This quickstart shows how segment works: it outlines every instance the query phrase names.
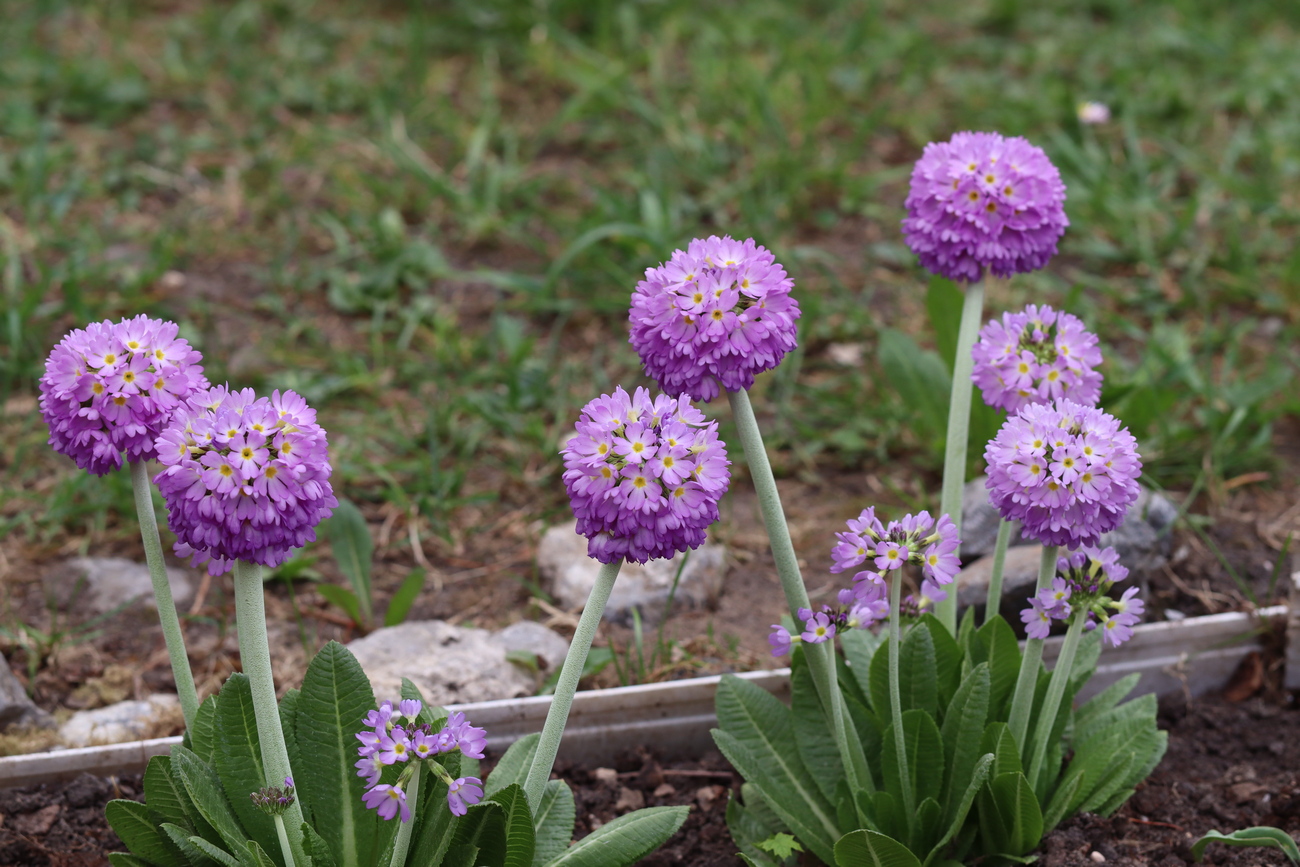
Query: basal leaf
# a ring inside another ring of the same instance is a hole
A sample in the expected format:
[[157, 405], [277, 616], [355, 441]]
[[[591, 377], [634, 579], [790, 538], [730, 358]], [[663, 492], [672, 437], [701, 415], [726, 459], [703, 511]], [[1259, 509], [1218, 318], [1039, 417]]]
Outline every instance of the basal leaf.
[[935, 648], [936, 672], [938, 691], [938, 712], [943, 713], [959, 685], [960, 679], [962, 655], [961, 649], [947, 628], [932, 614], [925, 614], [919, 622], [928, 630]]
[[573, 845], [549, 864], [553, 867], [625, 867], [633, 864], [659, 847], [680, 828], [688, 813], [688, 807], [649, 807], [625, 814], [604, 825]]
[[939, 837], [943, 818], [942, 813], [942, 808], [936, 799], [932, 797], [927, 797], [918, 804], [912, 837], [909, 843], [911, 849], [919, 851], [926, 851], [933, 846]]
[[993, 778], [980, 795], [979, 822], [986, 852], [1016, 856], [1024, 855], [1037, 846], [1042, 837], [1042, 814], [1033, 790], [1021, 772], [1002, 774]]
[[[298, 702], [301, 691], [297, 688], [293, 688], [286, 691], [285, 695], [279, 700], [279, 714], [282, 732], [286, 743], [286, 749], [289, 759], [291, 768], [297, 768], [301, 766], [301, 756], [297, 742], [296, 722]], [[304, 821], [311, 822], [310, 815], [304, 812]]]
[[563, 780], [552, 780], [547, 783], [533, 819], [535, 840], [533, 867], [542, 867], [567, 849], [573, 837], [576, 809], [573, 793]]
[[486, 781], [484, 787], [485, 796], [488, 797], [512, 784], [523, 784], [526, 778], [536, 752], [540, 738], [540, 733], [533, 733], [520, 738], [510, 745]]
[[272, 818], [254, 805], [249, 795], [267, 785], [249, 678], [243, 673], [232, 673], [219, 693], [215, 721], [215, 767], [228, 800], [237, 818], [252, 840], [261, 844], [263, 849], [274, 849], [278, 864], [281, 857], [276, 830]]
[[990, 718], [1002, 718], [1004, 704], [1008, 701], [1019, 674], [1022, 656], [1015, 634], [1003, 618], [999, 615], [991, 618], [977, 631], [976, 638], [980, 647], [979, 658], [972, 657], [972, 662], [988, 661], [990, 668], [991, 687], [990, 696]]
[[384, 620], [384, 626], [393, 626], [398, 625], [405, 621], [414, 602], [422, 590], [426, 580], [426, 574], [423, 569], [418, 567], [410, 572], [390, 599]]
[[858, 629], [839, 633], [840, 644], [853, 676], [864, 695], [870, 700], [870, 690], [869, 679], [872, 659], [876, 651], [884, 641], [883, 636], [874, 634], [868, 630]]
[[354, 656], [339, 643], [331, 641], [312, 660], [305, 675], [298, 702], [297, 739], [301, 753], [314, 757], [299, 770], [300, 778], [295, 780], [299, 796], [309, 807], [316, 829], [329, 845], [336, 862], [342, 865], [370, 864], [378, 844], [380, 820], [376, 812], [365, 808], [362, 799], [365, 789], [364, 781], [356, 775], [357, 746], [356, 733], [362, 729], [364, 716], [376, 706], [370, 683]]
[[173, 766], [179, 773], [187, 793], [203, 819], [219, 834], [224, 848], [243, 863], [248, 864], [247, 855], [243, 847], [249, 837], [237, 820], [227, 801], [216, 771], [201, 761], [192, 753], [180, 747], [174, 747], [171, 755]]
[[[350, 582], [364, 620], [359, 622], [369, 623], [372, 619], [371, 604], [371, 567], [373, 548], [367, 524], [359, 509], [349, 500], [341, 498], [333, 515], [321, 524], [319, 529], [329, 542], [339, 569]], [[322, 591], [331, 585], [321, 584], [316, 588]]]
[[920, 860], [901, 843], [886, 835], [863, 829], [849, 833], [836, 842], [834, 851], [835, 857], [834, 863], [840, 867], [920, 867]]
[[145, 802], [158, 824], [170, 823], [181, 828], [187, 836], [195, 831], [186, 813], [183, 801], [187, 797], [184, 792], [178, 785], [171, 772], [171, 761], [169, 757], [158, 755], [150, 758], [144, 776]]
[[956, 808], [948, 819], [948, 827], [935, 844], [927, 856], [925, 863], [929, 866], [951, 841], [955, 839], [965, 824], [967, 816], [978, 795], [983, 789], [994, 763], [994, 756], [990, 753], [986, 753], [978, 759], [972, 771], [970, 780], [960, 798], [955, 802]]
[[1232, 846], [1260, 846], [1280, 849], [1292, 862], [1300, 863], [1300, 852], [1293, 838], [1286, 832], [1278, 828], [1267, 826], [1257, 826], [1242, 829], [1226, 834], [1213, 830], [1209, 831], [1192, 845], [1191, 850], [1195, 860], [1200, 861], [1207, 845], [1212, 842], [1217, 842]]
[[358, 597], [354, 592], [336, 585], [320, 583], [315, 588], [319, 594], [332, 604], [342, 609], [354, 623], [364, 626], [368, 621]]
[[938, 714], [938, 680], [937, 657], [934, 641], [929, 629], [918, 624], [909, 630], [901, 643], [900, 652], [900, 694], [903, 712], [917, 708], [933, 718]]
[[[886, 728], [881, 753], [881, 757], [886, 788], [899, 793], [904, 784], [914, 793], [913, 803], [918, 803], [928, 797], [938, 798], [943, 783], [944, 765], [944, 749], [941, 735], [932, 717], [922, 709], [912, 709], [902, 715], [905, 751], [908, 774], [906, 780], [901, 776], [893, 726]], [[914, 817], [909, 817], [909, 828]]]
[[520, 784], [513, 783], [493, 794], [489, 799], [501, 806], [505, 837], [505, 849], [503, 867], [532, 867], [535, 849], [535, 831], [532, 817], [527, 805], [527, 798]]
[[956, 692], [945, 715], [941, 734], [944, 745], [945, 767], [947, 771], [945, 817], [951, 821], [981, 753], [980, 744], [987, 720], [991, 686], [988, 663], [983, 662], [975, 667]]
[[[159, 829], [181, 853], [191, 867], [238, 867], [238, 861], [223, 851], [218, 850], [227, 860], [209, 855], [191, 840], [191, 835], [186, 833], [184, 829], [172, 823], [163, 823]], [[194, 838], [203, 842], [202, 838]]]
[[1140, 673], [1135, 672], [1124, 677], [1101, 692], [1082, 705], [1075, 713], [1075, 730], [1086, 729], [1097, 715], [1111, 710], [1135, 688], [1140, 678]]
[[993, 721], [985, 728], [980, 746], [980, 753], [994, 753], [995, 763], [992, 773], [994, 777], [1008, 773], [1021, 772], [1022, 768], [1018, 746], [1006, 722]]
[[304, 849], [312, 860], [312, 867], [336, 867], [336, 863], [326, 841], [317, 833], [313, 827], [304, 822], [302, 826]]
[[128, 853], [114, 852], [108, 854], [108, 860], [111, 867], [152, 867], [149, 862]]
[[108, 824], [133, 854], [161, 867], [189, 867], [180, 852], [157, 827], [145, 804], [130, 800], [118, 799], [110, 801], [106, 806], [105, 813]]
[[449, 850], [447, 861], [451, 863], [455, 846], [471, 846], [477, 850], [475, 864], [498, 865], [503, 863], [505, 856], [505, 829], [501, 805], [491, 801], [484, 801], [470, 809], [457, 823], [453, 837], [453, 849]]
[[[413, 867], [439, 867], [448, 851], [460, 819], [452, 815], [446, 806], [447, 786], [437, 774], [427, 774], [421, 789], [421, 808], [408, 852], [407, 864]], [[442, 757], [442, 762], [453, 778], [463, 776], [457, 767], [453, 769], [456, 753]]]
[[214, 730], [217, 699], [216, 695], [210, 695], [200, 705], [196, 712], [194, 722], [189, 731], [191, 744], [190, 748], [196, 756], [206, 763], [212, 764], [215, 748]]
[[876, 789], [877, 780], [873, 777], [879, 773], [881, 748], [883, 735], [883, 727], [876, 715], [864, 705], [859, 703], [857, 699], [846, 694], [844, 698], [847, 711], [856, 731], [864, 752], [870, 777], [859, 782], [869, 791]]
[[791, 686], [791, 708], [795, 744], [806, 768], [828, 802], [834, 804], [836, 788], [845, 775], [844, 766], [827, 716], [824, 711], [809, 669], [802, 653], [796, 653], [792, 661]]
[[255, 841], [249, 840], [245, 846], [250, 856], [255, 867], [274, 867], [275, 863], [268, 855], [266, 851]]

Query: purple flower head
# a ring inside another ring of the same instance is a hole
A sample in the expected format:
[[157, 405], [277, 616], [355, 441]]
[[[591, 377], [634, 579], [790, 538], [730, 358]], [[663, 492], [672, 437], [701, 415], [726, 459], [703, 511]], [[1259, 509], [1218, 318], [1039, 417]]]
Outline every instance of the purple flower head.
[[175, 412], [169, 426], [157, 439], [157, 455], [164, 468], [154, 479], [167, 502], [170, 529], [179, 537], [174, 549], [182, 557], [193, 555], [195, 565], [207, 561], [209, 574], [228, 572], [236, 558], [272, 567], [284, 562], [290, 551], [316, 539], [315, 526], [330, 515], [337, 502], [332, 492], [325, 431], [316, 423], [316, 415], [296, 393], [275, 391], [270, 398], [257, 398], [251, 388], [235, 392], [221, 385], [192, 395], [189, 402]]
[[[922, 567], [922, 575], [938, 595], [929, 595], [930, 599], [942, 599], [946, 594], [937, 588], [953, 581], [960, 567], [957, 552], [960, 543], [955, 525], [947, 514], [941, 515], [937, 522], [925, 511], [907, 515], [885, 527], [877, 518], [873, 507], [862, 511], [858, 518], [847, 521], [848, 531], [835, 534], [839, 543], [833, 548], [831, 572], [838, 573], [862, 565], [870, 556], [875, 567], [883, 573], [898, 569], [908, 562], [919, 563]], [[855, 586], [863, 586], [862, 582], [883, 588], [883, 577], [875, 572], [865, 571], [854, 575]]]
[[666, 558], [704, 543], [706, 528], [718, 518], [717, 502], [729, 486], [729, 463], [724, 443], [717, 436], [717, 422], [707, 422], [685, 395], [675, 399], [662, 395], [652, 399], [648, 390], [639, 387], [632, 396], [619, 386], [612, 395], [602, 395], [584, 407], [574, 435], [561, 452], [565, 463], [564, 480], [577, 521], [577, 531], [588, 538], [588, 555], [606, 564], [624, 559], [641, 563], [653, 558]]
[[799, 635], [793, 635], [784, 627], [778, 624], [772, 624], [772, 632], [768, 637], [768, 642], [771, 647], [773, 656], [777, 657], [789, 654], [793, 644], [802, 640]]
[[153, 459], [157, 438], [169, 424], [173, 413], [194, 393], [209, 388], [200, 363], [202, 355], [177, 335], [177, 323], [140, 316], [115, 323], [105, 320], [68, 333], [50, 353], [40, 383], [40, 411], [50, 430], [49, 444], [60, 453], [72, 458], [79, 467], [99, 477], [121, 466], [123, 452], [131, 462]]
[[452, 814], [456, 816], [462, 816], [466, 814], [467, 808], [480, 802], [483, 796], [482, 781], [476, 777], [460, 777], [449, 783], [447, 796], [449, 808]]
[[928, 144], [914, 168], [902, 226], [905, 240], [927, 270], [955, 281], [977, 282], [985, 269], [1000, 277], [1041, 269], [1056, 252], [1058, 242], [1069, 222], [1064, 212], [1065, 188], [1058, 172], [1042, 150], [1021, 137], [1005, 138], [997, 133], [958, 132], [948, 142]]
[[406, 794], [400, 785], [394, 786], [383, 784], [378, 784], [366, 791], [363, 795], [363, 802], [367, 808], [375, 809], [380, 817], [386, 820], [391, 820], [399, 814], [402, 822], [410, 821], [411, 813], [406, 800]]
[[741, 243], [728, 236], [692, 240], [686, 251], [676, 250], [669, 261], [649, 270], [633, 292], [630, 311], [630, 341], [642, 360], [646, 374], [657, 381], [661, 389], [672, 394], [686, 393], [696, 400], [710, 401], [723, 390], [732, 391], [750, 388], [757, 374], [773, 368], [797, 345], [796, 322], [801, 312], [791, 293], [793, 282], [768, 250], [749, 239]]
[[821, 612], [815, 614], [809, 609], [800, 609], [798, 613], [799, 619], [805, 622], [805, 629], [801, 636], [803, 641], [809, 643], [822, 643], [833, 638], [836, 632], [836, 625], [829, 614]]
[[1137, 481], [1142, 466], [1133, 436], [1114, 417], [1099, 409], [1061, 399], [1054, 404], [1030, 404], [1008, 420], [985, 450], [990, 498], [1004, 519], [1021, 521], [1024, 535], [1046, 544], [1074, 547], [1097, 544], [1101, 535], [1118, 527], [1139, 492]]
[[1095, 405], [1100, 396], [1102, 377], [1095, 369], [1102, 361], [1098, 337], [1084, 329], [1082, 321], [1068, 313], [1054, 311], [1051, 307], [1030, 305], [1019, 313], [1004, 313], [1001, 321], [993, 319], [984, 326], [972, 351], [974, 362], [972, 381], [981, 388], [985, 403], [1014, 415], [1029, 403], [1048, 403], [1064, 397], [1085, 405]]

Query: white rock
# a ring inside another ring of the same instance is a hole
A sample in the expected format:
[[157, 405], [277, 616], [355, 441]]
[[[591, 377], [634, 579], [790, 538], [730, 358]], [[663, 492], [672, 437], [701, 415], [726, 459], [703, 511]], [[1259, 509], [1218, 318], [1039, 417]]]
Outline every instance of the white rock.
[[[152, 584], [147, 565], [123, 558], [99, 558], [81, 557], [69, 561], [69, 565], [83, 577], [87, 605], [97, 613], [106, 613], [134, 600], [142, 599], [147, 608], [155, 608]], [[167, 574], [174, 602], [179, 609], [189, 602], [193, 592], [190, 580], [182, 570], [168, 567]]]
[[495, 633], [493, 638], [508, 651], [527, 651], [538, 657], [546, 670], [557, 670], [562, 666], [570, 643], [556, 632], [534, 621], [521, 620]]
[[117, 743], [145, 739], [156, 735], [161, 727], [180, 717], [179, 701], [175, 694], [155, 694], [142, 701], [124, 701], [98, 709], [74, 713], [60, 728], [60, 735], [69, 746], [76, 747]]
[[438, 705], [520, 697], [533, 694], [536, 687], [533, 677], [506, 659], [506, 646], [486, 630], [456, 626], [439, 620], [409, 622], [377, 630], [347, 645], [369, 677], [378, 700], [399, 698], [402, 677], [408, 677], [431, 703]]
[[[703, 606], [715, 599], [720, 592], [725, 570], [725, 551], [721, 545], [707, 542], [699, 548], [669, 560], [652, 560], [643, 565], [626, 563], [620, 571], [605, 612], [607, 618], [616, 619], [634, 607], [640, 608], [643, 617], [653, 620], [660, 616], [683, 557], [687, 558], [674, 599], [695, 606]], [[584, 606], [602, 565], [587, 556], [587, 540], [576, 533], [576, 521], [549, 528], [540, 541], [537, 557], [539, 569], [551, 592], [564, 608], [573, 609]]]

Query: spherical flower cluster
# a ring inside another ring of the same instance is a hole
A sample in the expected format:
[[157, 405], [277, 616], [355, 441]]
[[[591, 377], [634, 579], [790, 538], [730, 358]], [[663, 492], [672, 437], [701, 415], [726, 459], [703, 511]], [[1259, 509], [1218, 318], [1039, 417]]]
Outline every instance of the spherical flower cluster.
[[337, 502], [331, 489], [326, 435], [303, 398], [290, 391], [258, 399], [252, 389], [233, 391], [221, 385], [197, 394], [175, 413], [170, 425], [157, 440], [158, 460], [166, 467], [154, 478], [167, 502], [170, 526], [179, 538], [174, 549], [179, 556], [194, 556], [194, 564], [207, 562], [210, 574], [227, 572], [236, 558], [273, 567], [285, 561], [289, 551], [316, 539], [314, 526], [330, 515]]
[[1139, 492], [1137, 481], [1142, 466], [1133, 436], [1112, 416], [1099, 409], [1064, 400], [1051, 404], [1030, 404], [1006, 422], [985, 450], [990, 500], [1005, 520], [1021, 521], [1024, 535], [1046, 544], [1073, 547], [1098, 544], [1101, 535], [1118, 527]]
[[774, 656], [787, 655], [795, 642], [822, 643], [844, 629], [868, 627], [889, 618], [888, 590], [885, 577], [909, 562], [922, 565], [921, 600], [909, 597], [908, 614], [917, 615], [928, 603], [944, 599], [947, 593], [941, 587], [953, 581], [960, 567], [957, 551], [960, 544], [955, 525], [946, 513], [937, 522], [925, 511], [892, 522], [886, 527], [875, 517], [874, 508], [869, 508], [847, 523], [849, 530], [835, 534], [839, 542], [832, 551], [832, 573], [838, 573], [864, 565], [869, 558], [878, 571], [861, 570], [852, 577], [853, 586], [839, 590], [836, 606], [825, 605], [819, 613], [807, 608], [798, 609], [797, 617], [805, 626], [803, 633], [795, 634], [776, 623], [768, 640]]
[[1095, 405], [1100, 396], [1102, 377], [1095, 369], [1102, 359], [1097, 336], [1085, 330], [1083, 322], [1072, 314], [1030, 304], [1021, 312], [1004, 314], [1001, 321], [993, 319], [984, 326], [972, 351], [974, 362], [972, 381], [981, 388], [985, 403], [1014, 414], [1030, 403], [1045, 403], [1065, 398], [1087, 405]]
[[261, 789], [250, 794], [251, 802], [263, 812], [269, 815], [282, 815], [295, 801], [295, 790], [293, 781], [291, 776], [286, 776], [283, 788], [274, 786]]
[[1028, 637], [1042, 639], [1048, 637], [1052, 620], [1067, 621], [1079, 616], [1086, 617], [1085, 629], [1102, 628], [1102, 639], [1116, 648], [1132, 636], [1132, 627], [1140, 622], [1144, 609], [1144, 602], [1136, 597], [1138, 587], [1129, 587], [1118, 600], [1108, 597], [1112, 586], [1128, 577], [1128, 569], [1118, 562], [1118, 554], [1114, 548], [1099, 549], [1085, 545], [1079, 550], [1058, 559], [1058, 570], [1064, 577], [1055, 577], [1051, 586], [1040, 591], [1029, 600], [1029, 606], [1020, 613]]
[[[468, 724], [463, 713], [452, 713], [436, 733], [429, 723], [419, 724], [419, 717], [424, 707], [419, 700], [402, 700], [395, 709], [393, 702], [385, 700], [365, 717], [364, 722], [369, 728], [357, 734], [359, 759], [355, 764], [358, 776], [365, 778], [368, 789], [363, 795], [363, 803], [387, 821], [399, 815], [404, 823], [412, 818], [406, 795], [406, 787], [421, 761], [448, 785], [447, 801], [450, 811], [457, 816], [465, 815], [469, 806], [479, 803], [483, 796], [482, 781], [476, 777], [454, 778], [434, 757], [458, 750], [468, 758], [483, 759], [486, 743], [485, 730]], [[394, 784], [379, 784], [384, 767], [406, 763]]]
[[1042, 150], [1020, 137], [1006, 138], [993, 132], [957, 132], [948, 143], [929, 143], [914, 168], [902, 228], [907, 243], [927, 270], [955, 281], [979, 281], [985, 268], [1001, 278], [1042, 268], [1057, 251], [1057, 243], [1069, 223], [1064, 211], [1065, 187], [1058, 172]]
[[729, 486], [729, 463], [724, 443], [717, 436], [717, 422], [708, 422], [684, 395], [675, 399], [662, 394], [652, 400], [648, 391], [639, 387], [632, 397], [619, 386], [613, 395], [602, 395], [584, 407], [574, 435], [562, 450], [565, 466], [563, 477], [577, 521], [577, 532], [589, 538], [588, 555], [606, 564], [625, 559], [644, 564], [650, 558], [666, 558], [704, 543], [706, 528], [718, 519], [717, 503]]
[[40, 383], [40, 411], [50, 431], [49, 445], [74, 460], [79, 467], [99, 477], [121, 466], [123, 451], [132, 462], [154, 458], [155, 440], [170, 421], [173, 412], [193, 394], [209, 386], [199, 363], [203, 356], [179, 336], [177, 323], [140, 316], [115, 323], [105, 320], [68, 333], [50, 353]]
[[801, 314], [797, 303], [790, 295], [794, 283], [768, 250], [749, 239], [744, 242], [715, 236], [691, 241], [686, 251], [677, 250], [668, 262], [649, 270], [633, 292], [630, 313], [630, 341], [642, 360], [645, 371], [668, 394], [686, 393], [697, 400], [710, 401], [724, 389], [731, 392], [751, 387], [755, 375], [775, 367], [797, 343], [795, 322]]

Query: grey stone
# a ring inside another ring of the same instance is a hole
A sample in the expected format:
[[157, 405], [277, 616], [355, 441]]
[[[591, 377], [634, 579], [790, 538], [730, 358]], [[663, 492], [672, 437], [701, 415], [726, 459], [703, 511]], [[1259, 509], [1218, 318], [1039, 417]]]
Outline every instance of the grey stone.
[[[155, 608], [152, 584], [147, 565], [123, 558], [101, 558], [81, 557], [69, 561], [69, 565], [83, 579], [86, 605], [96, 613], [106, 613], [139, 599], [149, 608]], [[174, 602], [179, 609], [190, 601], [193, 591], [190, 580], [182, 570], [168, 567], [167, 574]]]
[[[674, 600], [695, 607], [710, 605], [720, 592], [725, 571], [726, 557], [724, 547], [707, 541], [699, 548], [668, 560], [652, 560], [643, 565], [631, 563], [623, 564], [604, 614], [607, 619], [622, 619], [635, 606], [648, 621], [660, 618], [679, 566], [682, 572]], [[602, 565], [587, 556], [587, 540], [576, 533], [576, 522], [549, 527], [539, 543], [537, 558], [539, 569], [551, 592], [566, 609], [575, 609], [584, 606]]]
[[[1016, 612], [1024, 608], [1036, 585], [1042, 550], [1041, 545], [1027, 545], [1008, 549], [1003, 571], [1002, 606], [1003, 613]], [[992, 554], [979, 558], [960, 571], [956, 579], [959, 607], [982, 606], [986, 603], [989, 581], [992, 575]], [[1012, 622], [1020, 623], [1018, 614]]]
[[60, 735], [68, 746], [77, 747], [128, 742], [158, 736], [182, 718], [178, 697], [174, 694], [155, 694], [142, 701], [123, 701], [98, 709], [74, 713], [59, 729]]
[[530, 695], [535, 691], [534, 678], [506, 658], [507, 647], [486, 630], [456, 626], [439, 620], [409, 622], [377, 630], [348, 644], [348, 649], [354, 654], [369, 678], [378, 700], [395, 699], [400, 696], [401, 679], [406, 676], [420, 689], [426, 700], [437, 705], [512, 698]]
[[5, 658], [0, 657], [0, 732], [12, 727], [54, 728], [55, 724], [50, 715], [34, 704], [19, 681], [12, 673]]
[[567, 654], [569, 642], [556, 632], [534, 621], [522, 620], [494, 633], [493, 638], [508, 651], [527, 651], [537, 656], [544, 670], [556, 670], [561, 667]]

